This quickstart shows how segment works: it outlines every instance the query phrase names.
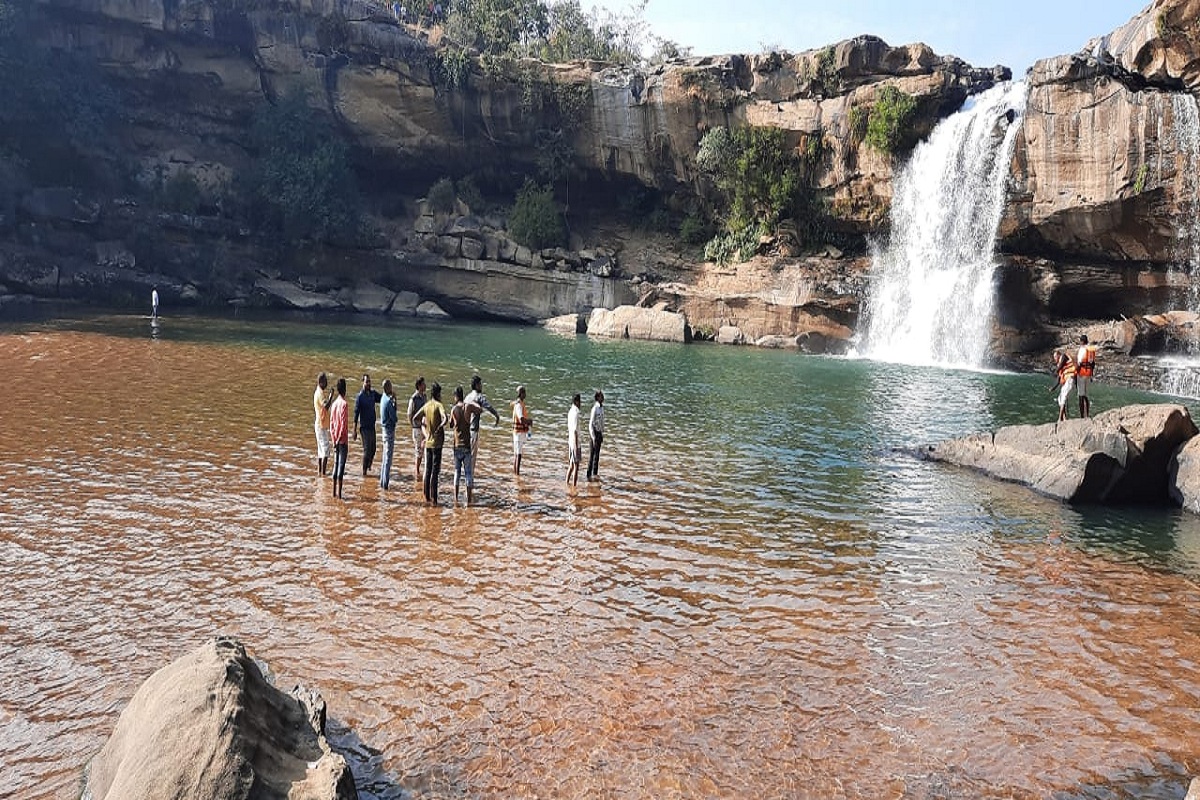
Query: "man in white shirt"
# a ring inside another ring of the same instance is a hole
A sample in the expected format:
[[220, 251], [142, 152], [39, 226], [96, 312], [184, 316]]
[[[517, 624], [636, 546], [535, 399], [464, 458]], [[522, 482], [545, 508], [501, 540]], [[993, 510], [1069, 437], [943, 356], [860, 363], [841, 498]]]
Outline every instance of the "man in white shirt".
[[478, 406], [481, 411], [477, 412], [471, 417], [470, 432], [471, 464], [476, 475], [478, 471], [478, 460], [480, 425], [480, 417], [483, 410], [489, 412], [494, 416], [496, 426], [500, 421], [500, 416], [484, 395], [482, 391], [482, 382], [479, 375], [473, 375], [471, 382], [471, 390], [465, 397], [465, 404]]
[[152, 304], [152, 318], [156, 320], [158, 316], [159, 298], [159, 294], [155, 285], [152, 289], [152, 294], [151, 298]]
[[568, 412], [567, 420], [568, 434], [569, 464], [566, 478], [567, 484], [577, 485], [578, 468], [581, 457], [581, 449], [579, 433], [579, 421], [581, 401], [581, 395], [577, 392], [572, 399], [572, 404]]
[[597, 390], [594, 395], [594, 405], [591, 411], [589, 423], [589, 438], [590, 442], [589, 457], [589, 463], [587, 468], [586, 479], [590, 481], [598, 479], [598, 467], [600, 451], [603, 439], [604, 421], [604, 396], [602, 391]]

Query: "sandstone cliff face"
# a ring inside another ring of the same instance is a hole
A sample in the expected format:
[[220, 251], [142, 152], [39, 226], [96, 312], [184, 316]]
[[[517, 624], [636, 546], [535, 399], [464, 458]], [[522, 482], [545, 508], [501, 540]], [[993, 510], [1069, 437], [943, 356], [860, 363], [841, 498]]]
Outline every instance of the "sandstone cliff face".
[[1091, 41], [1082, 53], [1038, 61], [1028, 74], [1029, 100], [1015, 160], [1010, 208], [1001, 232], [1006, 249], [1032, 255], [1047, 254], [1119, 262], [1186, 263], [1189, 256], [1178, 243], [1181, 224], [1196, 208], [1196, 102], [1191, 92], [1200, 85], [1200, 4], [1191, 0], [1158, 0], [1116, 32]]

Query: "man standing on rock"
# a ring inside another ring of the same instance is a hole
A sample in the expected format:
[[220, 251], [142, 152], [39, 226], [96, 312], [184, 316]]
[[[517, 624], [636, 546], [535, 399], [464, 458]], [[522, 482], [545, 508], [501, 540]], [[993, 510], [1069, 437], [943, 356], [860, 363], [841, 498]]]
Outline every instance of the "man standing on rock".
[[327, 376], [325, 372], [321, 372], [317, 377], [317, 382], [313, 397], [313, 401], [315, 417], [314, 426], [317, 445], [318, 474], [323, 477], [327, 474], [329, 456], [331, 444], [329, 428], [330, 424], [330, 417], [329, 410], [333, 400], [333, 395], [327, 389]]
[[371, 380], [369, 374], [364, 374], [362, 388], [356, 398], [354, 416], [354, 438], [356, 442], [361, 431], [362, 441], [362, 473], [365, 477], [373, 463], [377, 448], [376, 439], [376, 411], [375, 406], [382, 400], [382, 395], [371, 388]]
[[524, 447], [531, 433], [532, 421], [525, 402], [526, 396], [526, 390], [524, 386], [519, 386], [517, 392], [517, 399], [512, 402], [513, 448], [514, 455], [513, 460], [513, 473], [519, 476]]
[[1088, 391], [1094, 373], [1096, 357], [1096, 347], [1090, 344], [1086, 334], [1081, 334], [1079, 338], [1080, 345], [1076, 360], [1077, 368], [1076, 387], [1080, 418], [1090, 418], [1090, 399]]
[[482, 391], [482, 382], [480, 376], [476, 374], [471, 379], [471, 390], [466, 396], [464, 402], [469, 405], [477, 406], [480, 410], [471, 415], [470, 437], [472, 471], [478, 465], [479, 440], [480, 436], [480, 418], [483, 410], [491, 413], [494, 417], [496, 426], [500, 421], [500, 416], [484, 395]]
[[1052, 392], [1059, 389], [1058, 403], [1059, 407], [1058, 422], [1065, 421], [1068, 417], [1066, 409], [1070, 394], [1074, 387], [1076, 370], [1075, 364], [1069, 355], [1061, 350], [1055, 350], [1054, 354], [1057, 383], [1049, 389]]
[[426, 382], [422, 375], [416, 379], [414, 392], [410, 399], [407, 407], [406, 416], [412, 427], [412, 439], [415, 451], [415, 459], [414, 477], [419, 484], [422, 480], [422, 465], [425, 455], [425, 439], [423, 425], [422, 411], [426, 401]]

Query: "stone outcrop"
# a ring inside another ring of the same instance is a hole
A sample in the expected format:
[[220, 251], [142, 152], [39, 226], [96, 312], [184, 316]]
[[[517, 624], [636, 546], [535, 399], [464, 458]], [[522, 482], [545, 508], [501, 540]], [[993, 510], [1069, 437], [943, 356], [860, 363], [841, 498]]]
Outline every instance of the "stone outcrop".
[[1169, 491], [1172, 500], [1188, 511], [1200, 514], [1200, 438], [1193, 438], [1183, 445], [1174, 456], [1169, 467], [1170, 476]]
[[1096, 503], [1119, 504], [1168, 502], [1172, 459], [1176, 451], [1198, 433], [1186, 406], [1162, 404], [1121, 407], [1102, 413], [1091, 419], [1074, 419], [1055, 424], [1013, 426], [932, 445], [923, 454], [930, 459], [973, 468], [1000, 479], [1021, 483], [1043, 494], [1072, 503]]
[[592, 311], [587, 323], [588, 337], [649, 340], [682, 343], [691, 341], [691, 332], [685, 315], [660, 309], [644, 308], [626, 305], [611, 309], [597, 308]]
[[83, 797], [87, 800], [173, 800], [182, 796], [210, 800], [357, 800], [358, 794], [344, 758], [331, 750], [324, 736], [325, 705], [314, 693], [299, 691], [289, 695], [270, 684], [239, 642], [218, 637], [153, 674], [135, 694], [121, 714], [111, 737], [89, 765]]
[[572, 336], [587, 332], [585, 315], [576, 313], [559, 316], [543, 320], [541, 324], [545, 329], [555, 333]]

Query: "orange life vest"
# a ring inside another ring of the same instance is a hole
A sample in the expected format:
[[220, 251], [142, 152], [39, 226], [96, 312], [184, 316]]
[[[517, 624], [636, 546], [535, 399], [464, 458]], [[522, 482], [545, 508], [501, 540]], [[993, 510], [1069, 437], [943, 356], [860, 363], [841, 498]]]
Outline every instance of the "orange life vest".
[[1058, 369], [1059, 384], [1064, 384], [1070, 379], [1074, 377], [1076, 373], [1076, 369], [1075, 362], [1069, 356], [1065, 356], [1065, 362]]
[[1082, 377], [1091, 377], [1094, 373], [1096, 354], [1096, 348], [1092, 345], [1086, 345], [1083, 349], [1083, 354], [1078, 363], [1078, 374]]

